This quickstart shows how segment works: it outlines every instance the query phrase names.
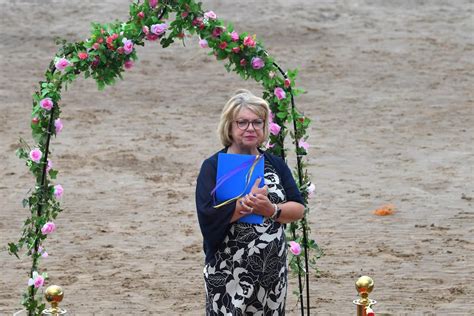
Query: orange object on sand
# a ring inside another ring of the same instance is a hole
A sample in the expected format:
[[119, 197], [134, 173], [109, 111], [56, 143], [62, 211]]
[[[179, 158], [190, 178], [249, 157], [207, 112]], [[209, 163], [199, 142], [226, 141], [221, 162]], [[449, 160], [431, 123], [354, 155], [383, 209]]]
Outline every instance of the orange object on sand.
[[392, 204], [386, 204], [388, 205], [383, 205], [383, 206], [377, 209], [373, 212], [376, 215], [381, 216], [385, 216], [392, 215], [395, 211], [395, 206]]

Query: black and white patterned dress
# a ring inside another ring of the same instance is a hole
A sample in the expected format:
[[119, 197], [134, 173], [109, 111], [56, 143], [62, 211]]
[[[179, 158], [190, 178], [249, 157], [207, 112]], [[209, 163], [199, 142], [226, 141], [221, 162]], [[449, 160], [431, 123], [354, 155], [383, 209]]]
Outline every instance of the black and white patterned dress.
[[[206, 315], [284, 315], [287, 290], [287, 249], [284, 226], [276, 221], [269, 220], [262, 224], [252, 224], [236, 222], [232, 224], [226, 237], [215, 255], [215, 261], [204, 266], [204, 274], [206, 293]], [[265, 160], [264, 180], [268, 188], [268, 198], [273, 203], [281, 203], [286, 202], [286, 194], [279, 177], [272, 165]]]

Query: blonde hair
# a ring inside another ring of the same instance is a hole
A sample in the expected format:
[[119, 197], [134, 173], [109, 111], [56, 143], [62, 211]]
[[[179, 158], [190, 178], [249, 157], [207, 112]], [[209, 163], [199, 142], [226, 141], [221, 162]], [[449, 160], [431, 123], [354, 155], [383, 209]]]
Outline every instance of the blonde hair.
[[226, 147], [230, 146], [232, 143], [231, 130], [233, 121], [241, 109], [246, 108], [250, 110], [264, 120], [263, 141], [259, 144], [260, 146], [269, 138], [269, 115], [270, 111], [268, 103], [263, 99], [254, 95], [250, 91], [243, 89], [239, 89], [235, 93], [227, 102], [222, 111], [219, 125], [217, 131], [222, 144]]

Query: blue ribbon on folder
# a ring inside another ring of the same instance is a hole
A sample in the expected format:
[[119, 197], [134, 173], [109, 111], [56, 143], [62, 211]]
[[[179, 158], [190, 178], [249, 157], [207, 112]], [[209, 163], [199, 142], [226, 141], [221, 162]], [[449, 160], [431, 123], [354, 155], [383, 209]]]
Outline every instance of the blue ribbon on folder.
[[[214, 196], [216, 208], [225, 205], [249, 193], [256, 180], [264, 177], [264, 158], [262, 154], [257, 156], [236, 154], [218, 153], [218, 160], [216, 182], [216, 186], [210, 194]], [[248, 214], [237, 221], [254, 224], [262, 224], [264, 220], [263, 216], [255, 214]], [[260, 187], [264, 187], [264, 181], [261, 180]]]

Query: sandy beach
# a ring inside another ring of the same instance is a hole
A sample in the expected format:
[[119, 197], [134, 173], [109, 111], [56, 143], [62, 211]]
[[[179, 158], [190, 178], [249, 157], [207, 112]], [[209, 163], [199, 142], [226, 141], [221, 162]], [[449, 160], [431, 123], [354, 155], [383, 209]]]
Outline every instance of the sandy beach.
[[[297, 107], [313, 120], [310, 131], [308, 165], [317, 192], [310, 202], [311, 236], [326, 253], [318, 262], [319, 274], [311, 270], [310, 283], [312, 315], [355, 315], [355, 282], [360, 275], [370, 275], [376, 283], [371, 297], [379, 302], [374, 308], [377, 315], [474, 315], [474, 34], [474, 2], [467, 0], [442, 1], [308, 0], [215, 1], [203, 1], [203, 8], [215, 11], [219, 17], [234, 24], [236, 31], [256, 34], [283, 69], [300, 69], [297, 85], [307, 91], [296, 99]], [[220, 112], [227, 99], [238, 87], [261, 93], [260, 86], [226, 71], [223, 63], [201, 49], [195, 36], [164, 49], [156, 42], [138, 48], [139, 59], [117, 84], [98, 92], [95, 81], [81, 77], [62, 94], [64, 132], [51, 141], [52, 159], [59, 173], [57, 182], [64, 186], [63, 211], [56, 221], [58, 231], [46, 240], [49, 257], [41, 262], [51, 277], [47, 284], [60, 284], [65, 290], [64, 307], [74, 315], [204, 315], [204, 294], [202, 241], [193, 200], [196, 178], [202, 161], [221, 148], [216, 132]], [[0, 161], [0, 265], [0, 315], [10, 315], [21, 308], [20, 299], [29, 277], [30, 260], [11, 257], [2, 247], [17, 239], [29, 211], [20, 204], [35, 181], [15, 154], [20, 136], [33, 145], [30, 129], [31, 97], [56, 51], [55, 36], [74, 42], [87, 39], [91, 22], [127, 21], [129, 1], [0, 0]], [[287, 315], [300, 315], [296, 298], [297, 282], [291, 278], [287, 304]], [[386, 204], [395, 205], [394, 215], [377, 217], [372, 211]]]

